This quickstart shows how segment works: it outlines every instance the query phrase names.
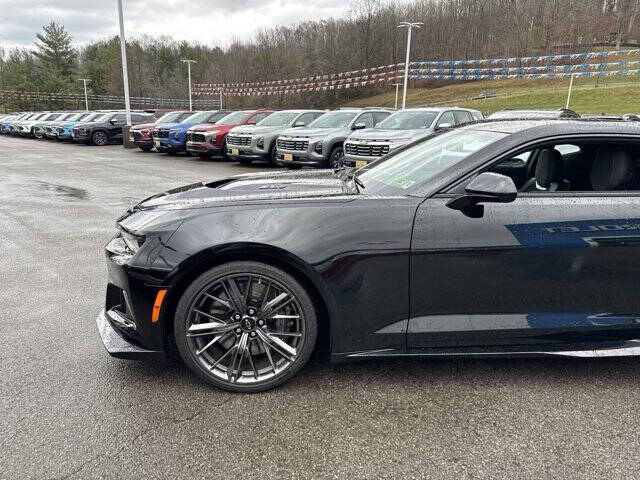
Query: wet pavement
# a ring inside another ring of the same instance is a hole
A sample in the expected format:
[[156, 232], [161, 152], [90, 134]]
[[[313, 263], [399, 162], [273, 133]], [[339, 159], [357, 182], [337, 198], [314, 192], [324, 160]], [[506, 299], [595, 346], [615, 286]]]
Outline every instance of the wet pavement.
[[114, 232], [114, 219], [134, 201], [170, 187], [255, 170], [265, 171], [265, 166], [243, 167], [232, 163], [126, 150], [119, 146], [89, 147], [0, 136], [0, 475], [0, 479], [145, 478], [282, 478], [630, 478], [640, 465], [638, 359], [422, 360], [376, 361], [334, 366], [317, 359], [285, 387], [259, 395], [235, 395], [208, 387], [181, 365], [114, 360], [103, 351], [94, 320], [103, 302], [106, 275], [102, 248]]

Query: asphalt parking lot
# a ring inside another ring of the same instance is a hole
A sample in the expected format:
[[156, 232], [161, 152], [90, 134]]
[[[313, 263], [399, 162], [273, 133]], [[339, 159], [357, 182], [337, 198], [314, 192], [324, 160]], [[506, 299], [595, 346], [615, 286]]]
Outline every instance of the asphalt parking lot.
[[102, 306], [106, 276], [102, 247], [114, 232], [114, 218], [135, 200], [170, 187], [266, 167], [244, 167], [231, 163], [126, 150], [119, 146], [89, 147], [0, 136], [0, 452], [0, 479], [145, 478], [197, 479], [202, 478], [631, 478], [640, 466], [639, 359], [544, 359], [371, 361], [333, 366], [317, 359], [284, 387], [262, 394], [240, 396], [210, 388], [179, 364], [144, 363], [113, 359], [106, 354], [93, 321]]

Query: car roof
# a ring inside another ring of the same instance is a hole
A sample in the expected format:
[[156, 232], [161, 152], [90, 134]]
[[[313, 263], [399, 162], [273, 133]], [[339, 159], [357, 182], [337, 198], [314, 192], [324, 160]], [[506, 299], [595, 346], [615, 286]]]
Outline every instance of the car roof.
[[598, 133], [607, 134], [615, 133], [640, 135], [640, 123], [629, 121], [617, 121], [594, 119], [577, 119], [511, 119], [507, 120], [499, 119], [485, 119], [460, 127], [460, 129], [481, 130], [510, 134], [528, 131], [534, 131], [541, 136], [548, 135], [561, 135]]

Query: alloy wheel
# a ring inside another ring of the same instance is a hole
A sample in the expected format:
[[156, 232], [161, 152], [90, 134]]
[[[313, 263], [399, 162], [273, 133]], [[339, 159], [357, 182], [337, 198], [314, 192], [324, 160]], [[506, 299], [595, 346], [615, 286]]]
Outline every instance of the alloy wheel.
[[207, 285], [195, 296], [187, 313], [186, 326], [186, 344], [193, 359], [220, 382], [229, 385], [256, 385], [285, 374], [296, 361], [307, 338], [304, 315], [300, 300], [292, 291], [280, 282], [266, 275], [253, 274], [231, 274], [220, 277]]
[[93, 134], [93, 141], [94, 145], [101, 146], [106, 145], [107, 141], [106, 133], [102, 132], [97, 132]]
[[342, 165], [344, 162], [344, 156], [343, 149], [341, 148], [337, 148], [335, 149], [334, 149], [331, 155], [330, 164], [331, 168], [335, 168]]

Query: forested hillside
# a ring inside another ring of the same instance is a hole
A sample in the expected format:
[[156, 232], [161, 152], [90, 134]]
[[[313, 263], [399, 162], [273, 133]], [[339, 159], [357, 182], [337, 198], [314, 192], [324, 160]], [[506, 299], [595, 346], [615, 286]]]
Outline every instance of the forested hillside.
[[[377, 0], [355, 0], [346, 18], [326, 19], [287, 26], [277, 26], [257, 33], [252, 41], [222, 47], [175, 41], [166, 36], [129, 38], [127, 47], [131, 96], [186, 98], [186, 67], [179, 59], [188, 58], [197, 60], [192, 72], [194, 82], [247, 82], [332, 73], [404, 61], [406, 30], [395, 28], [400, 21], [424, 22], [424, 27], [414, 35], [411, 59], [481, 58], [584, 51], [603, 45], [633, 45], [640, 36], [640, 0], [417, 0], [382, 4]], [[0, 89], [48, 92], [82, 92], [78, 77], [91, 77], [90, 89], [95, 94], [123, 95], [118, 37], [107, 38], [79, 48], [74, 45], [72, 35], [64, 26], [53, 22], [34, 37], [34, 48], [6, 50], [0, 46]], [[329, 92], [303, 96], [244, 97], [227, 99], [230, 105], [267, 104], [278, 107], [298, 105], [332, 106], [347, 99], [374, 93], [368, 88], [355, 91]], [[51, 108], [59, 105], [36, 105], [32, 102], [13, 101], [4, 108]]]

